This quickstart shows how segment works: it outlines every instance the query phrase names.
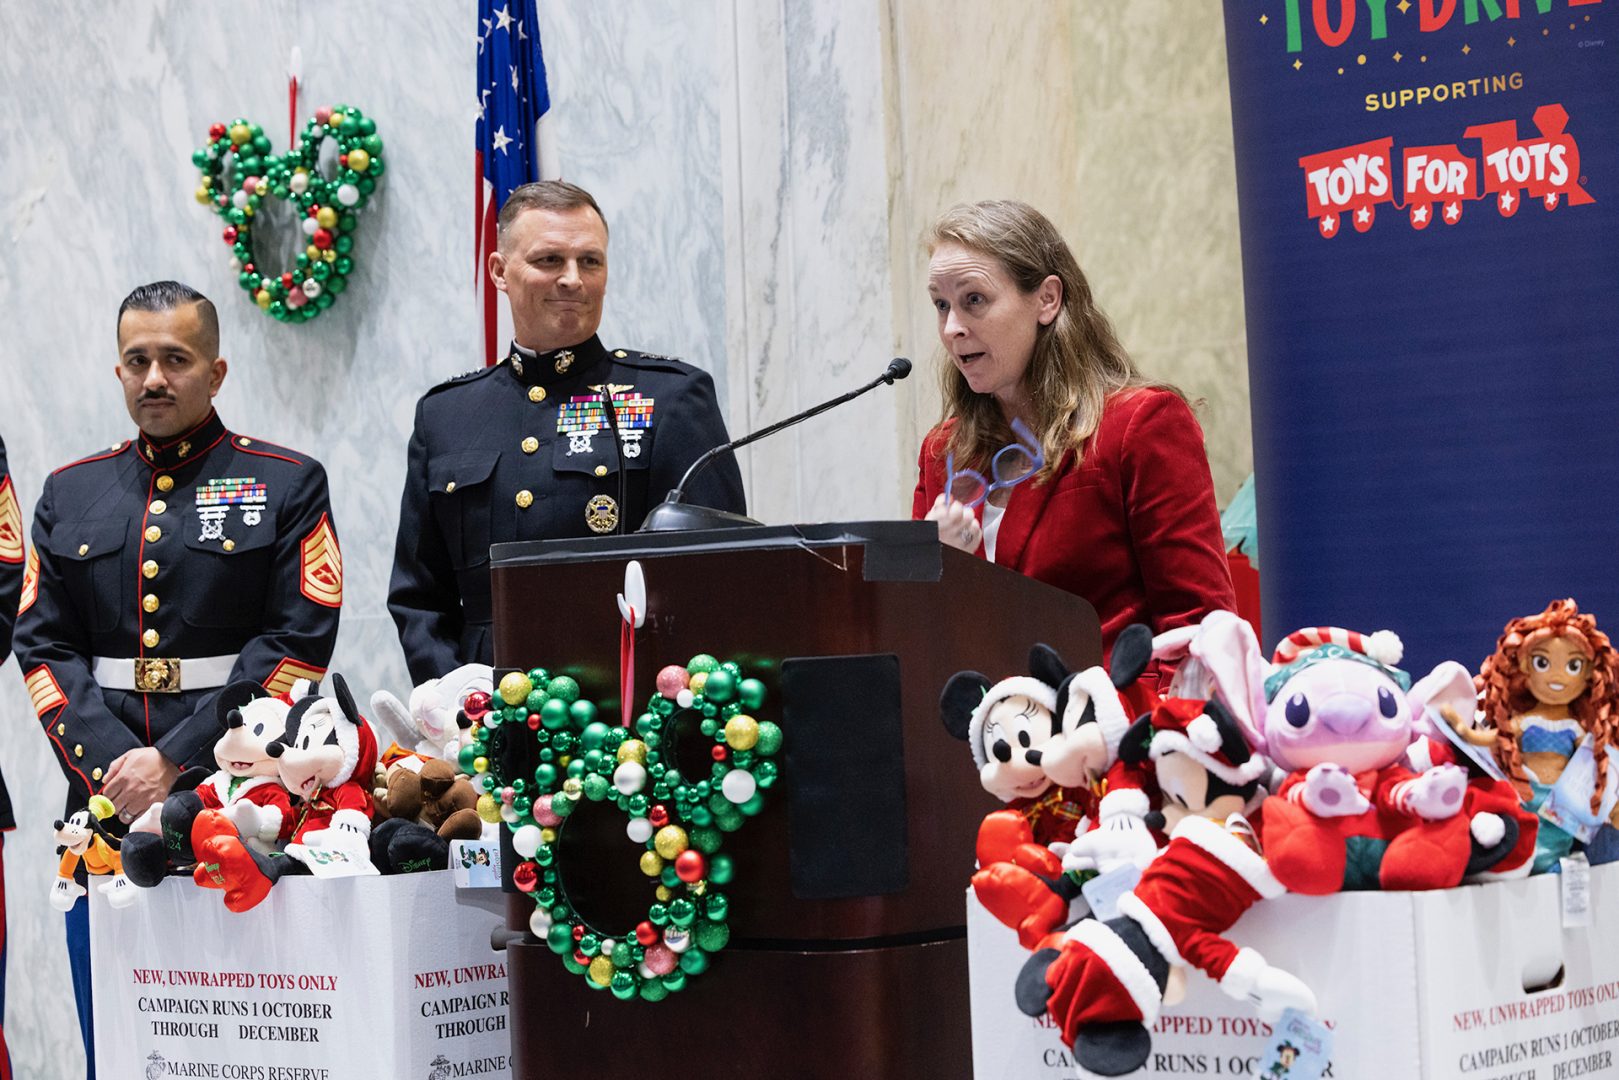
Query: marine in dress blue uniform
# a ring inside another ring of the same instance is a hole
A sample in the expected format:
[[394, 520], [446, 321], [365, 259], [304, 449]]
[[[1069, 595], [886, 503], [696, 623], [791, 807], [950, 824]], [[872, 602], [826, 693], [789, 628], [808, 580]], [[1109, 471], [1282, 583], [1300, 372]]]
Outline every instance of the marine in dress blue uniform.
[[[502, 363], [448, 381], [430, 390], [417, 404], [389, 600], [413, 680], [419, 683], [468, 662], [492, 662], [489, 548], [493, 543], [603, 535], [636, 529], [700, 454], [729, 440], [709, 374], [667, 356], [622, 349], [607, 350], [595, 335], [575, 346], [538, 353], [516, 346]], [[746, 506], [736, 460], [727, 454], [697, 477], [687, 501], [741, 513]]]
[[39, 720], [69, 782], [68, 810], [78, 809], [99, 790], [113, 761], [128, 750], [153, 745], [175, 766], [212, 765], [212, 746], [222, 732], [213, 704], [220, 686], [249, 678], [278, 694], [300, 678], [321, 679], [335, 644], [342, 594], [342, 563], [331, 515], [325, 471], [317, 461], [299, 452], [227, 430], [216, 411], [198, 426], [161, 444], [141, 435], [62, 468], [48, 477], [36, 511], [14, 646]]
[[[27, 558], [20, 504], [11, 479], [3, 440], [0, 440], [0, 666], [11, 653], [12, 634]], [[3, 1029], [8, 940], [5, 912], [3, 861], [0, 861], [0, 1077], [11, 1077], [11, 1066]], [[3, 850], [3, 833], [14, 829], [16, 823], [4, 780], [0, 777], [0, 850]]]

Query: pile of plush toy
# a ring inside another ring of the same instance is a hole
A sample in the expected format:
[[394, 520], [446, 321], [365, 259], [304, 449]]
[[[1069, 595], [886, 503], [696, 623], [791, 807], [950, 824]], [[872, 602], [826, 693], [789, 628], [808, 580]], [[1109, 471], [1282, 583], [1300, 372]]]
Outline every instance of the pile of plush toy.
[[[1619, 736], [1619, 653], [1572, 600], [1560, 600], [1538, 615], [1512, 620], [1477, 676], [1450, 660], [1415, 681], [1400, 666], [1403, 644], [1388, 630], [1364, 635], [1332, 626], [1299, 630], [1281, 641], [1267, 665], [1251, 626], [1227, 611], [1154, 638], [1146, 626], [1127, 628], [1114, 644], [1109, 666], [1073, 673], [1044, 645], [1032, 650], [1028, 672], [993, 682], [974, 671], [954, 675], [941, 697], [941, 713], [949, 733], [968, 742], [984, 788], [1008, 804], [981, 823], [973, 885], [979, 901], [1032, 951], [1015, 988], [1020, 1008], [1055, 1022], [1083, 1075], [1126, 1076], [1146, 1062], [1159, 1009], [1180, 999], [1186, 965], [1195, 966], [1270, 1021], [1289, 1007], [1314, 1015], [1314, 994], [1298, 979], [1222, 936], [1253, 904], [1289, 891], [1320, 896], [1348, 889], [1419, 890], [1550, 871], [1576, 849], [1594, 863], [1619, 859], [1619, 768], [1607, 752]], [[1116, 918], [1096, 920], [1080, 893], [1083, 880], [1131, 862], [1141, 868], [1140, 880], [1118, 900]], [[1178, 665], [1165, 693], [1153, 700], [1136, 681], [1152, 660]]]
[[331, 675], [329, 695], [302, 681], [286, 694], [272, 696], [256, 682], [233, 683], [220, 692], [216, 705], [223, 733], [213, 748], [217, 770], [191, 769], [181, 775], [165, 799], [142, 814], [120, 840], [102, 826], [113, 806], [102, 796], [55, 828], [62, 859], [52, 894], [53, 905], [65, 911], [86, 889], [75, 881], [77, 869], [108, 879], [99, 886], [114, 907], [126, 905], [139, 895], [131, 886], [152, 887], [174, 874], [189, 874], [201, 886], [222, 890], [226, 908], [242, 912], [259, 904], [283, 875], [310, 873], [310, 863], [341, 859], [358, 868], [387, 874], [446, 868], [450, 841], [480, 839], [487, 823], [478, 813], [479, 795], [455, 762], [474, 725], [489, 711], [492, 669], [474, 663], [413, 689], [408, 707], [384, 690], [372, 696], [372, 714], [393, 742], [382, 750], [374, 726], [361, 714], [341, 674]]

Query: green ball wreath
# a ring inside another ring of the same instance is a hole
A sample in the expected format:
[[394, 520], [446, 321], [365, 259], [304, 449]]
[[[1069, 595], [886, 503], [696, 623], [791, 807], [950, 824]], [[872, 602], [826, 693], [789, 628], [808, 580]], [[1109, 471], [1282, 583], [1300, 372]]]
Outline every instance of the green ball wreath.
[[[767, 696], [762, 681], [745, 676], [738, 665], [700, 653], [684, 667], [667, 666], [633, 731], [599, 720], [597, 705], [581, 697], [577, 681], [539, 669], [504, 676], [491, 709], [461, 754], [461, 767], [478, 777], [489, 810], [496, 808], [513, 833], [513, 847], [523, 860], [513, 870], [513, 882], [536, 901], [529, 928], [593, 989], [608, 989], [619, 999], [661, 1000], [707, 969], [710, 957], [729, 942], [728, 899], [720, 890], [735, 874], [731, 858], [720, 850], [724, 833], [734, 831], [763, 808], [763, 791], [776, 783], [782, 731], [774, 722], [754, 718]], [[633, 933], [618, 941], [592, 928], [571, 905], [556, 868], [556, 847], [563, 825], [582, 800], [614, 802], [628, 817], [626, 834], [641, 847], [640, 870], [655, 882], [655, 899]], [[669, 725], [689, 712], [698, 714], [701, 737], [712, 741], [710, 775], [698, 781], [681, 775], [668, 755]], [[523, 725], [539, 744], [539, 763], [532, 777], [499, 777], [489, 751], [496, 730]]]
[[[358, 214], [384, 173], [383, 146], [374, 121], [350, 105], [317, 108], [296, 148], [278, 157], [270, 154], [271, 145], [261, 126], [240, 118], [210, 127], [208, 143], [194, 152], [191, 159], [201, 172], [195, 198], [225, 219], [224, 241], [232, 250], [232, 268], [238, 272], [239, 285], [271, 318], [290, 323], [307, 322], [332, 306], [354, 268], [353, 250]], [[278, 273], [262, 268], [253, 250], [256, 216], [265, 197], [283, 198], [296, 204], [308, 243], [291, 268]], [[336, 138], [339, 149], [338, 166], [333, 177], [323, 176], [317, 163], [325, 139]]]

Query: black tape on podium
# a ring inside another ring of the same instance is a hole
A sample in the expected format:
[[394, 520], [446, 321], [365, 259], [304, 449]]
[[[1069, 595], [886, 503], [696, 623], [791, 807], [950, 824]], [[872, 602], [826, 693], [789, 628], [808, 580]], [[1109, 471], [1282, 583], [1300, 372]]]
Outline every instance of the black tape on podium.
[[890, 653], [866, 655], [786, 659], [781, 670], [791, 882], [794, 895], [802, 899], [827, 899], [892, 894], [908, 885], [908, 849], [899, 657]]

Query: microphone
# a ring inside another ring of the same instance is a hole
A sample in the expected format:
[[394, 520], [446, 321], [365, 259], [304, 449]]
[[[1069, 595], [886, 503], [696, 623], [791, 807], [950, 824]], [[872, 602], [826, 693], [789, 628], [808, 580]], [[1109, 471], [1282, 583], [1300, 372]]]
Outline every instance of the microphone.
[[767, 427], [711, 449], [697, 458], [662, 502], [648, 514], [639, 531], [644, 532], [680, 531], [757, 525], [762, 524], [748, 517], [711, 508], [684, 503], [684, 492], [690, 483], [713, 459], [827, 411], [864, 394], [881, 384], [889, 385], [908, 376], [912, 369], [911, 360], [896, 356], [879, 377], [855, 389]]

